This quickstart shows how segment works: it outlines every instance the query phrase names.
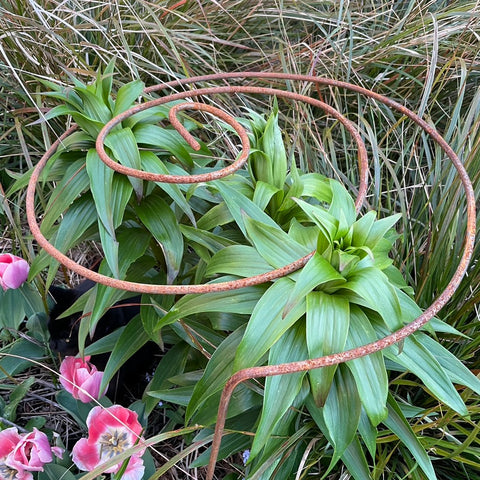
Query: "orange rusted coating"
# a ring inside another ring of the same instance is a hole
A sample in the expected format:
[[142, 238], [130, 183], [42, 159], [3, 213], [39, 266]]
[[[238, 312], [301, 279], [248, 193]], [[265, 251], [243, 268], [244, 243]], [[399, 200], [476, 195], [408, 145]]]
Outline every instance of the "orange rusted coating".
[[[422, 128], [440, 147], [451, 161], [456, 169], [465, 191], [467, 216], [463, 253], [456, 271], [446, 288], [423, 314], [406, 326], [382, 339], [351, 350], [319, 358], [284, 364], [248, 368], [235, 373], [228, 381], [222, 393], [206, 480], [212, 480], [224, 427], [229, 400], [237, 384], [249, 379], [299, 372], [336, 364], [362, 357], [390, 346], [405, 338], [423, 326], [445, 305], [459, 285], [467, 269], [474, 248], [476, 213], [474, 191], [466, 170], [452, 149], [435, 128], [401, 104], [382, 95], [359, 86], [337, 80], [306, 75], [254, 72], [236, 73], [222, 73], [182, 79], [144, 89], [146, 94], [184, 85], [194, 85], [201, 82], [216, 81], [225, 81], [237, 79], [282, 80], [301, 81], [354, 91], [380, 102], [408, 117]], [[229, 282], [201, 285], [172, 285], [164, 286], [139, 284], [112, 279], [91, 271], [77, 264], [56, 250], [41, 234], [35, 217], [34, 206], [35, 186], [42, 170], [63, 139], [73, 132], [74, 128], [64, 133], [46, 153], [34, 170], [27, 189], [27, 215], [30, 228], [38, 242], [45, 250], [70, 269], [97, 282], [118, 288], [138, 292], [187, 294], [229, 290], [267, 282], [288, 274], [302, 267], [314, 252], [282, 268], [257, 276]], [[173, 94], [138, 105], [114, 118], [104, 127], [97, 140], [97, 148], [105, 163], [118, 171], [129, 175], [147, 179], [150, 173], [126, 168], [114, 162], [110, 163], [103, 151], [103, 142], [109, 130], [126, 118], [142, 110], [174, 100], [223, 93], [245, 93], [273, 95], [298, 101], [302, 101], [321, 108], [342, 123], [352, 135], [358, 146], [360, 180], [356, 206], [358, 212], [366, 196], [368, 173], [366, 151], [360, 136], [352, 123], [331, 107], [323, 102], [301, 95], [277, 89], [253, 86], [231, 86], [227, 82], [226, 86], [209, 87]], [[190, 103], [175, 109], [194, 108], [207, 110], [203, 104]], [[220, 117], [218, 109], [210, 112]], [[178, 181], [169, 178], [158, 181]]]

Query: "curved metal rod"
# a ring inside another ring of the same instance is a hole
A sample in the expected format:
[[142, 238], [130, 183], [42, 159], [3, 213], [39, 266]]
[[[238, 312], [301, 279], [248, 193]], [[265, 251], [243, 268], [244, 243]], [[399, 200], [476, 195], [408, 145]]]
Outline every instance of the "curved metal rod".
[[[52, 145], [39, 162], [33, 172], [28, 185], [26, 201], [27, 217], [30, 229], [40, 246], [61, 263], [71, 270], [95, 282], [115, 288], [139, 293], [156, 294], [189, 294], [218, 292], [243, 288], [268, 282], [280, 278], [301, 268], [305, 265], [315, 252], [309, 254], [283, 267], [255, 276], [231, 281], [194, 285], [156, 285], [139, 283], [116, 279], [94, 272], [72, 260], [51, 245], [41, 232], [35, 216], [34, 205], [35, 186], [41, 172], [49, 159], [60, 145], [60, 140]], [[352, 122], [330, 106], [321, 101], [290, 92], [267, 88], [238, 86], [198, 89], [194, 92], [183, 92], [147, 102], [133, 107], [110, 120], [99, 133], [96, 143], [97, 151], [102, 161], [117, 172], [130, 176], [152, 181], [170, 183], [190, 183], [188, 176], [160, 175], [131, 168], [115, 162], [107, 155], [104, 149], [104, 141], [109, 132], [117, 125], [127, 118], [143, 110], [175, 100], [208, 94], [227, 93], [257, 93], [277, 96], [305, 102], [322, 109], [334, 117], [345, 126], [358, 145], [358, 156], [360, 175], [359, 189], [355, 204], [358, 213], [365, 199], [367, 189], [368, 171], [367, 151], [360, 134]], [[207, 174], [208, 180], [202, 175], [196, 177], [202, 177], [202, 181], [213, 180], [222, 176], [221, 172], [238, 165], [240, 159], [224, 169]]]

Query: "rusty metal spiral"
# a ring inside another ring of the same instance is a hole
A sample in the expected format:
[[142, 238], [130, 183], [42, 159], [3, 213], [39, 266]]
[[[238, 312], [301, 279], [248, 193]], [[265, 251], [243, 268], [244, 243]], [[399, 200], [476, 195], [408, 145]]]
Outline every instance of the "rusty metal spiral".
[[[190, 108], [206, 111], [230, 124], [242, 141], [242, 152], [236, 161], [224, 169], [195, 178], [165, 175], [159, 176], [148, 172], [127, 168], [110, 159], [102, 146], [105, 138], [114, 126], [134, 114], [152, 107], [176, 100], [224, 93], [231, 94], [242, 93], [271, 95], [307, 103], [322, 109], [343, 124], [357, 143], [360, 181], [355, 205], [358, 212], [364, 201], [367, 189], [368, 169], [366, 149], [359, 133], [352, 123], [332, 107], [322, 101], [280, 89], [246, 85], [230, 85], [227, 81], [235, 79], [253, 79], [279, 81], [301, 81], [353, 91], [382, 103], [406, 116], [418, 125], [439, 145], [456, 169], [465, 192], [467, 216], [463, 252], [456, 271], [445, 289], [427, 309], [416, 319], [399, 330], [375, 342], [347, 351], [318, 358], [283, 364], [248, 368], [235, 373], [227, 382], [222, 393], [206, 480], [212, 480], [224, 427], [229, 400], [237, 385], [249, 379], [299, 372], [336, 364], [371, 354], [397, 343], [422, 327], [440, 310], [453, 295], [466, 271], [473, 252], [475, 233], [476, 213], [474, 191], [466, 170], [453, 150], [435, 128], [401, 104], [377, 93], [356, 85], [331, 79], [306, 75], [254, 72], [214, 74], [177, 80], [145, 89], [145, 95], [170, 88], [212, 81], [224, 81], [226, 85], [201, 88], [170, 94], [135, 106], [114, 118], [106, 124], [97, 138], [96, 147], [102, 161], [118, 172], [143, 179], [171, 183], [191, 183], [216, 179], [233, 172], [247, 161], [249, 147], [248, 138], [239, 124], [225, 112], [198, 102], [183, 103], [173, 108], [170, 117], [171, 123], [195, 149], [195, 142], [175, 119], [176, 111]], [[28, 185], [26, 201], [28, 224], [39, 245], [66, 267], [96, 282], [121, 289], [144, 293], [182, 294], [232, 290], [271, 281], [293, 272], [304, 266], [314, 252], [288, 265], [261, 275], [233, 281], [200, 285], [151, 285], [124, 281], [100, 275], [74, 262], [53, 247], [41, 233], [36, 218], [34, 207], [35, 188], [41, 172], [62, 141], [74, 131], [75, 126], [64, 133], [45, 154], [34, 169]]]

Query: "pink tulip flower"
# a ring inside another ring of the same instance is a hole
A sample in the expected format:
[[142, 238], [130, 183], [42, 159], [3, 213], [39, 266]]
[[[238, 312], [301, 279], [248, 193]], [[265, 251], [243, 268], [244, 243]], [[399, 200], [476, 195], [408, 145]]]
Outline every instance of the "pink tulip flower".
[[30, 433], [24, 434], [19, 434], [16, 428], [8, 428], [0, 432], [0, 479], [25, 480], [33, 480], [33, 475], [29, 472], [36, 471], [43, 471], [44, 464], [51, 462], [53, 457], [52, 453], [61, 458], [63, 453], [62, 449], [58, 447], [50, 447], [48, 439], [46, 435], [35, 428]]
[[7, 254], [0, 254], [0, 285], [5, 292], [8, 289], [16, 289], [22, 285], [28, 277], [29, 267], [28, 263], [22, 258], [7, 253]]
[[[142, 441], [140, 436], [142, 429], [135, 412], [118, 405], [114, 405], [105, 409], [99, 406], [93, 408], [87, 417], [88, 437], [80, 439], [74, 446], [72, 450], [72, 459], [76, 466], [82, 471], [90, 471]], [[144, 451], [130, 457], [125, 471], [122, 476], [122, 480], [141, 480], [144, 472], [143, 460], [140, 458]], [[122, 461], [103, 472], [107, 473], [118, 473], [124, 461]]]
[[82, 358], [67, 356], [62, 362], [60, 368], [60, 381], [63, 387], [75, 398], [84, 403], [88, 403], [93, 399], [99, 399], [105, 394], [106, 390], [100, 393], [100, 387], [103, 376], [103, 372], [98, 370], [94, 365], [89, 362], [90, 356]]

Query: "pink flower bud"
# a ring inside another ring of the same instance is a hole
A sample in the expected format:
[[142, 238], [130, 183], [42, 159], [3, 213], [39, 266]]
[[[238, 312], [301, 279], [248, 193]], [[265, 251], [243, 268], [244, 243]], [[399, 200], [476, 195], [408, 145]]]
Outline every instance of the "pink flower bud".
[[100, 387], [103, 376], [103, 372], [97, 370], [95, 366], [89, 362], [91, 356], [86, 356], [84, 359], [70, 356], [66, 356], [60, 367], [60, 381], [63, 387], [75, 398], [84, 403], [88, 403], [93, 399], [98, 399], [104, 395], [106, 390], [100, 393]]
[[28, 263], [22, 258], [7, 253], [7, 254], [0, 254], [0, 285], [5, 292], [8, 289], [15, 289], [21, 286], [28, 277], [29, 267]]

